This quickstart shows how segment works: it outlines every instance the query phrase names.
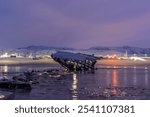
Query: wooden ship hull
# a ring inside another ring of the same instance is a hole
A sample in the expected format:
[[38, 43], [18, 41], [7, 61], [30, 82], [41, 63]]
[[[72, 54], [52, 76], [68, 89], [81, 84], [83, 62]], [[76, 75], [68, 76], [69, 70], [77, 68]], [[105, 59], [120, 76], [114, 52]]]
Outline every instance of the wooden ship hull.
[[62, 66], [68, 70], [69, 71], [86, 71], [93, 70], [95, 69], [95, 65], [98, 58], [92, 55], [89, 55], [78, 53], [62, 52], [58, 52], [56, 53], [55, 53], [51, 55], [53, 59], [57, 62]]

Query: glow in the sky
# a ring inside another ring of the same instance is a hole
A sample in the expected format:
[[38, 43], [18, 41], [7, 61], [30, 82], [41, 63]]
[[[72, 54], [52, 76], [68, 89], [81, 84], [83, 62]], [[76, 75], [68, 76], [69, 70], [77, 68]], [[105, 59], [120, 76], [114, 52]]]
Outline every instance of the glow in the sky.
[[150, 39], [150, 34], [149, 36], [150, 28], [150, 6], [149, 8], [150, 0], [1, 0], [0, 3], [0, 48], [14, 48], [32, 45], [60, 46], [67, 47], [84, 48], [88, 48], [92, 46], [120, 46], [124, 45], [145, 47], [149, 47]]

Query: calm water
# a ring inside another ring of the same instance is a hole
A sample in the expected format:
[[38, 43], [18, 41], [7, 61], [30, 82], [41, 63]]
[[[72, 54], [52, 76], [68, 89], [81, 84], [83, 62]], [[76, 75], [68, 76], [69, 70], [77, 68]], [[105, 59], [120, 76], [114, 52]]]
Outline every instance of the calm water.
[[[97, 66], [98, 69], [93, 73], [71, 73], [63, 77], [58, 79], [56, 78], [45, 77], [39, 78], [40, 83], [32, 85], [32, 89], [30, 90], [25, 90], [19, 89], [11, 91], [7, 90], [1, 89], [0, 90], [12, 92], [14, 94], [14, 98], [13, 99], [46, 99], [62, 99], [66, 100], [83, 99], [88, 99], [92, 100], [99, 99], [105, 100], [106, 99], [150, 99], [150, 67], [140, 66], [141, 67], [131, 66]], [[42, 70], [55, 68], [57, 67], [51, 66], [0, 66], [0, 78], [10, 78], [15, 75], [19, 74], [25, 71], [37, 70], [42, 71]]]

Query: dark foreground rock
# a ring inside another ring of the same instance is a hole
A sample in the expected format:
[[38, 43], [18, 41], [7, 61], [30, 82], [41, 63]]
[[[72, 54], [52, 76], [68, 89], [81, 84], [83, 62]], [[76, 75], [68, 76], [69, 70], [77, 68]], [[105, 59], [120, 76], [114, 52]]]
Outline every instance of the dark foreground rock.
[[31, 89], [31, 84], [29, 83], [20, 81], [7, 79], [1, 79], [0, 82], [0, 88], [14, 89], [20, 88], [23, 89], [27, 89], [25, 88]]
[[0, 91], [0, 100], [10, 100], [14, 98], [14, 94], [11, 92], [6, 92]]

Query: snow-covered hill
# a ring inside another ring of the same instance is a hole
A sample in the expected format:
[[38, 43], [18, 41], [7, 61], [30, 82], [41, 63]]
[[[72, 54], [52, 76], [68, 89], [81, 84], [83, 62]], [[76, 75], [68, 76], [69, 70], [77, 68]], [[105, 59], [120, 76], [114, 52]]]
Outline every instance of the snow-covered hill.
[[92, 51], [93, 51], [101, 53], [107, 53], [105, 54], [109, 53], [108, 54], [112, 53], [113, 55], [113, 53], [120, 54], [118, 53], [122, 54], [125, 54], [127, 51], [127, 54], [133, 55], [131, 54], [142, 55], [146, 55], [144, 54], [149, 55], [150, 55], [150, 48], [144, 48], [134, 47], [124, 46], [122, 47], [93, 47], [87, 50]]
[[30, 46], [26, 47], [18, 48], [20, 50], [24, 50], [33, 51], [37, 51], [50, 50], [75, 50], [73, 48], [59, 47], [54, 47], [40, 46]]

